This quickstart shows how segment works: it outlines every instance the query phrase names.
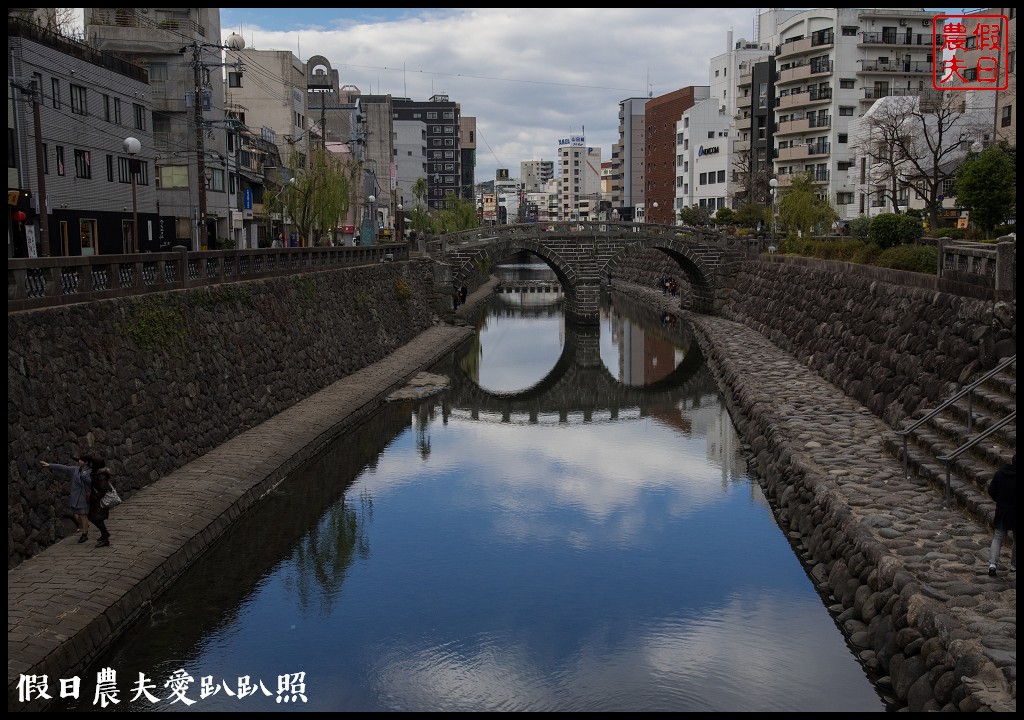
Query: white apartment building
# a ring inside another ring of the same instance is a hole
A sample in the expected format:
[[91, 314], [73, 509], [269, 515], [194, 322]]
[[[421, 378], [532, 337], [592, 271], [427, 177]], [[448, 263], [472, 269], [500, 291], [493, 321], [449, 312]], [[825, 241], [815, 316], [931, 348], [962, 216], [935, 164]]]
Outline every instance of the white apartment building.
[[598, 204], [593, 201], [594, 196], [600, 200], [601, 188], [601, 148], [586, 146], [585, 137], [578, 135], [559, 141], [558, 156], [558, 220], [572, 220], [585, 219], [590, 216], [591, 209]]
[[713, 96], [699, 102], [684, 113], [683, 117], [677, 124], [676, 184], [674, 204], [675, 214], [678, 222], [678, 211], [684, 207], [699, 206], [707, 209], [712, 215], [720, 208], [730, 206], [730, 135], [735, 133], [732, 116], [718, 98]]

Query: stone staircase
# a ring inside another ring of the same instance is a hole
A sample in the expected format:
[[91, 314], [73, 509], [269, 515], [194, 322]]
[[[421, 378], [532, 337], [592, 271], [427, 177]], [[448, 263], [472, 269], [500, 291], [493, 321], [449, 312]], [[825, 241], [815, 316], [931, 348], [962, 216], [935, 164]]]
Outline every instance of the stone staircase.
[[[970, 394], [961, 397], [944, 407], [924, 422], [919, 421], [936, 410], [922, 411], [914, 420], [903, 423], [909, 430], [888, 434], [884, 440], [887, 450], [904, 462], [904, 432], [906, 436], [906, 464], [908, 471], [927, 481], [945, 496], [947, 480], [947, 461], [938, 459], [949, 455], [1010, 415], [1016, 408], [1016, 367], [1015, 356], [1002, 360], [999, 368], [988, 378], [989, 371], [980, 372], [964, 389], [976, 384]], [[1011, 459], [1016, 452], [1015, 417], [949, 462], [949, 484], [952, 503], [985, 524], [990, 524], [995, 505], [987, 493], [987, 485], [996, 470]], [[969, 419], [973, 414], [973, 423], [969, 430]]]

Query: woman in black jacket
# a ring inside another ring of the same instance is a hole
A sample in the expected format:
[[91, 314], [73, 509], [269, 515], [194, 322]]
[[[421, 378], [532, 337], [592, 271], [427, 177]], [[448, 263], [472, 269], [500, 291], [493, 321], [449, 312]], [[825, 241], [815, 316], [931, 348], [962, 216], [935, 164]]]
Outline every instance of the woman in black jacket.
[[89, 518], [102, 534], [94, 547], [106, 547], [110, 545], [109, 539], [110, 535], [106, 526], [106, 521], [109, 516], [109, 508], [102, 506], [102, 499], [111, 487], [110, 473], [102, 459], [95, 459], [92, 475], [92, 489], [89, 506]]
[[997, 573], [999, 555], [1002, 544], [1008, 533], [1013, 533], [1009, 571], [1014, 573], [1016, 569], [1016, 537], [1015, 528], [1016, 506], [1016, 457], [1015, 453], [1010, 463], [1004, 466], [994, 474], [988, 489], [989, 494], [996, 502], [993, 524], [995, 533], [991, 544], [988, 574], [994, 578]]

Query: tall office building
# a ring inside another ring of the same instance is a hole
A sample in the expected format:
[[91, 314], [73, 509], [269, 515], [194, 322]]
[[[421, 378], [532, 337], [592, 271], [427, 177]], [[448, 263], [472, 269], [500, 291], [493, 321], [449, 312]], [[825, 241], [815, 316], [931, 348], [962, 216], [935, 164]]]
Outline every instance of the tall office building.
[[[426, 204], [433, 210], [444, 208], [448, 194], [463, 198], [460, 143], [460, 106], [446, 95], [433, 95], [428, 101], [415, 101], [405, 98], [393, 98], [393, 118], [396, 123], [421, 123], [426, 154], [425, 161], [427, 188]], [[403, 142], [403, 151], [409, 152], [409, 146]], [[409, 137], [408, 128], [402, 136]]]

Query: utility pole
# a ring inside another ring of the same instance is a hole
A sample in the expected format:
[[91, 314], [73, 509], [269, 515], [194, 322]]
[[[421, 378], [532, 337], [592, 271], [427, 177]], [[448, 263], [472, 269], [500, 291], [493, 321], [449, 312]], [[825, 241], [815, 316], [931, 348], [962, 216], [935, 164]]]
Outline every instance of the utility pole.
[[193, 53], [194, 87], [193, 105], [197, 159], [197, 188], [198, 192], [197, 245], [198, 250], [208, 249], [208, 232], [206, 222], [207, 204], [205, 168], [205, 148], [203, 118], [203, 87], [202, 79], [203, 67], [201, 61], [201, 47], [199, 43], [193, 41], [192, 48]]
[[182, 55], [191, 46], [193, 56], [192, 61], [194, 76], [193, 116], [195, 127], [198, 183], [198, 245], [201, 250], [207, 245], [208, 235], [206, 218], [207, 210], [207, 184], [206, 175], [203, 106], [203, 77], [204, 67], [222, 67], [226, 65], [241, 67], [241, 63], [219, 63], [204, 64], [201, 59], [202, 50], [207, 48], [220, 50], [225, 49], [240, 51], [245, 48], [244, 38], [233, 33], [227, 39], [226, 44], [200, 43], [196, 40], [180, 49]]
[[32, 99], [36, 159], [37, 181], [37, 200], [39, 224], [40, 248], [40, 256], [49, 258], [50, 252], [45, 174], [43, 142], [41, 126], [40, 105], [42, 100], [41, 89], [35, 79], [28, 85], [13, 79], [11, 84], [20, 92], [25, 95], [31, 95]]

